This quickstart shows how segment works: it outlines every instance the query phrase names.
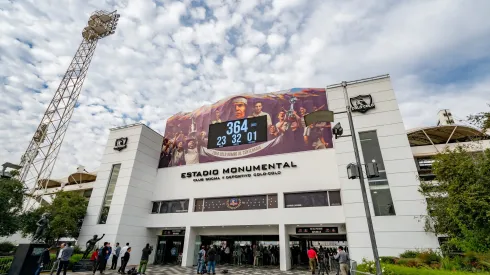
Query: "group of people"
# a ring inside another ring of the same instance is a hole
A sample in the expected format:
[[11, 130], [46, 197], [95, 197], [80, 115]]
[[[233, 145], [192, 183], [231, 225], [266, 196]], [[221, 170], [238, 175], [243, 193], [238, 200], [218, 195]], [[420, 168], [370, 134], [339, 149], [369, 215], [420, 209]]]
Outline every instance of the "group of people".
[[[307, 110], [307, 106], [301, 106], [294, 111], [294, 101], [288, 109], [282, 107], [276, 111], [272, 120], [270, 113], [263, 111], [264, 105], [262, 101], [253, 101], [252, 112], [247, 111], [249, 103], [247, 98], [243, 97], [237, 97], [232, 100], [234, 114], [228, 120], [232, 120], [265, 116], [267, 121], [268, 137], [268, 141], [277, 137], [284, 136], [282, 142], [291, 142], [291, 151], [297, 151], [328, 148], [329, 144], [324, 140], [324, 133], [325, 129], [331, 127], [327, 122], [315, 123], [308, 126], [306, 124], [304, 118], [309, 112], [313, 112], [324, 109], [326, 105], [318, 106], [316, 105], [312, 106], [311, 110]], [[198, 131], [195, 118], [191, 116], [191, 124], [188, 130], [181, 124], [168, 127], [162, 148], [159, 167], [179, 166], [199, 163], [200, 151], [201, 147], [207, 148], [208, 139], [206, 130]], [[212, 113], [210, 120], [210, 124], [221, 123], [227, 121], [221, 117], [222, 111], [216, 108]]]
[[[103, 246], [93, 252], [91, 257], [91, 261], [93, 261], [93, 274], [95, 274], [97, 270], [100, 271], [100, 274], [103, 274], [106, 268], [107, 263], [112, 255], [112, 261], [110, 270], [116, 270], [119, 258], [121, 259], [121, 264], [118, 270], [118, 274], [126, 274], [126, 267], [129, 261], [132, 249], [127, 242], [124, 247], [120, 247], [119, 243], [113, 248], [109, 242], [104, 242]], [[148, 244], [142, 249], [142, 254], [138, 270], [138, 274], [145, 274], [146, 270], [148, 264], [149, 256], [152, 252], [153, 248]]]
[[[63, 275], [66, 275], [70, 259], [73, 254], [74, 250], [70, 243], [61, 243], [59, 251], [56, 258], [58, 262], [57, 275], [60, 275], [61, 271], [63, 271]], [[45, 266], [49, 264], [51, 260], [50, 257], [50, 248], [43, 249], [43, 251], [38, 261], [38, 268], [35, 273], [35, 275], [39, 275]]]
[[349, 263], [350, 259], [348, 254], [341, 245], [339, 246], [336, 254], [334, 255], [321, 247], [318, 251], [315, 247], [311, 246], [307, 251], [307, 255], [309, 260], [309, 264], [310, 270], [312, 274], [316, 274], [317, 267], [319, 268], [320, 274], [327, 274], [331, 267], [329, 264], [329, 259], [337, 260], [339, 265], [337, 274], [344, 275], [349, 275]]

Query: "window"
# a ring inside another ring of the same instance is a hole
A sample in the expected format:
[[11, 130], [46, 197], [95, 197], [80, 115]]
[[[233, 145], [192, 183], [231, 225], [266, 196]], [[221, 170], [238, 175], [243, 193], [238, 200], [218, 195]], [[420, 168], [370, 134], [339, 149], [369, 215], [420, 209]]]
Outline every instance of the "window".
[[268, 205], [267, 209], [268, 208], [278, 208], [278, 198], [277, 194], [273, 194], [271, 195], [267, 195]]
[[170, 213], [184, 213], [188, 212], [189, 200], [174, 200], [172, 201], [161, 201], [153, 202], [152, 207], [152, 214], [161, 213], [161, 214]]
[[365, 132], [360, 132], [359, 135], [362, 151], [364, 159], [364, 163], [376, 162], [378, 166], [380, 176], [376, 178], [370, 178], [368, 181], [370, 187], [374, 210], [376, 216], [396, 215], [388, 183], [388, 181], [383, 159], [376, 131], [369, 131]]
[[329, 206], [328, 197], [328, 191], [322, 191], [320, 192], [316, 192], [294, 193], [284, 194], [285, 204], [285, 208], [307, 207]]
[[112, 168], [104, 197], [104, 198], [101, 210], [99, 217], [99, 224], [105, 224], [107, 220], [109, 211], [113, 196], [121, 165], [122, 164], [113, 164]]
[[391, 194], [389, 188], [386, 188], [382, 189], [371, 189], [371, 195], [373, 203], [374, 211], [376, 216], [382, 216], [395, 215], [395, 211], [391, 196]]
[[269, 195], [261, 195], [233, 197], [212, 198], [196, 199], [194, 208], [194, 212], [226, 211], [245, 210], [256, 210], [272, 208], [277, 208], [277, 194], [271, 194]]
[[329, 205], [332, 206], [340, 206], [341, 204], [341, 202], [340, 191], [328, 191], [329, 195]]

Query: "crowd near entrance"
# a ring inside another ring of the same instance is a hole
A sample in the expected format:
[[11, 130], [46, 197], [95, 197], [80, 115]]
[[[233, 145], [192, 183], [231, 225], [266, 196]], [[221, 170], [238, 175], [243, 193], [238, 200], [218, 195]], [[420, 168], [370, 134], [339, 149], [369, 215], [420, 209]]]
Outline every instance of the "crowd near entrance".
[[346, 237], [346, 235], [339, 234], [341, 235], [290, 235], [290, 252], [291, 264], [292, 268], [301, 269], [308, 267], [309, 261], [307, 254], [308, 249], [312, 247], [318, 252], [322, 252], [328, 262], [329, 266], [335, 267], [336, 262], [331, 260], [332, 257], [336, 255], [339, 246], [345, 247], [347, 253], [348, 251], [348, 247]]
[[184, 244], [185, 230], [164, 230], [163, 232], [165, 235], [158, 237], [158, 242], [156, 250], [155, 259], [154, 264], [176, 264], [180, 265], [181, 263]]
[[[196, 251], [199, 251], [201, 245], [207, 246], [214, 246], [217, 248], [216, 263], [218, 265], [222, 265], [226, 264], [240, 266], [279, 266], [279, 235], [248, 235], [242, 236], [228, 235], [226, 236], [201, 236], [201, 244], [196, 244]], [[197, 260], [198, 254], [196, 254], [195, 263]]]

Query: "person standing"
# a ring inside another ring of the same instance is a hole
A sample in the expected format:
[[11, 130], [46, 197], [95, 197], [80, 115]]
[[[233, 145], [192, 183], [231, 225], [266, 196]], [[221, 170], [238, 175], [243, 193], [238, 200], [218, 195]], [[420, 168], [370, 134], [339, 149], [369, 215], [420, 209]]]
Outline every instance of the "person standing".
[[142, 251], [142, 254], [140, 263], [138, 273], [143, 274], [145, 274], [149, 258], [149, 256], [152, 252], [152, 247], [147, 243], [145, 247]]
[[348, 275], [349, 271], [348, 261], [350, 260], [348, 254], [344, 251], [342, 246], [339, 246], [338, 251], [338, 252], [334, 257], [335, 259], [339, 261], [340, 271], [341, 275]]
[[107, 260], [110, 254], [109, 244], [108, 242], [104, 242], [104, 245], [102, 249], [99, 253], [98, 258], [98, 267], [101, 275], [105, 271]]
[[204, 264], [206, 253], [204, 244], [203, 246], [202, 244], [201, 249], [198, 253], [198, 261], [197, 270], [197, 274], [203, 274]]
[[124, 256], [122, 258], [122, 264], [118, 272], [118, 273], [125, 274], [125, 269], [128, 262], [130, 258], [131, 247], [128, 247], [126, 251], [125, 252]]
[[117, 271], [120, 272], [121, 270], [122, 265], [124, 265], [124, 268], [127, 264], [128, 263], [124, 264], [124, 258], [125, 254], [127, 251], [129, 247], [129, 243], [125, 243], [127, 244], [123, 247], [122, 248], [120, 252], [121, 262], [121, 266], [119, 270]]
[[121, 246], [120, 248], [119, 243], [116, 243], [116, 246], [114, 250], [113, 248], [112, 255], [112, 261], [111, 270], [116, 270], [117, 266], [117, 262], [120, 255], [121, 250]]
[[313, 275], [314, 274], [315, 274], [316, 269], [316, 265], [318, 261], [318, 256], [316, 252], [313, 247], [310, 247], [308, 251], [307, 250], [307, 255], [309, 259], [309, 263], [310, 269]]
[[60, 259], [60, 263], [58, 267], [57, 274], [58, 275], [60, 275], [62, 268], [63, 270], [63, 274], [66, 275], [70, 259], [73, 254], [74, 249], [72, 248], [70, 243], [67, 243], [65, 248], [62, 251]]
[[214, 275], [216, 274], [215, 270], [216, 262], [216, 257], [217, 251], [216, 246], [211, 246], [211, 247], [208, 252], [208, 273], [211, 274], [211, 270], [212, 270], [212, 274]]
[[39, 275], [41, 272], [44, 266], [49, 264], [50, 262], [50, 257], [49, 248], [45, 248], [40, 257], [38, 261], [39, 266], [35, 273], [35, 275]]

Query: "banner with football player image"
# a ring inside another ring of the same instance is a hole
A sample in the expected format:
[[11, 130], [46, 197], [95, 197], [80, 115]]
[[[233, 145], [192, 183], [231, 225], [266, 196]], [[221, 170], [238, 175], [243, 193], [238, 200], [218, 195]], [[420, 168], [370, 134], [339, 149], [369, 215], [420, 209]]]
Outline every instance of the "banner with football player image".
[[[305, 127], [304, 116], [311, 112], [319, 110], [328, 110], [326, 94], [325, 89], [313, 88], [294, 88], [289, 90], [264, 94], [246, 94], [225, 98], [211, 105], [205, 105], [191, 112], [175, 114], [167, 120], [163, 145], [160, 159], [159, 168], [205, 163], [226, 160], [295, 152], [332, 148], [332, 135], [329, 122], [321, 122]], [[211, 149], [207, 149], [209, 125], [234, 120], [266, 115], [268, 136], [266, 142]]]

